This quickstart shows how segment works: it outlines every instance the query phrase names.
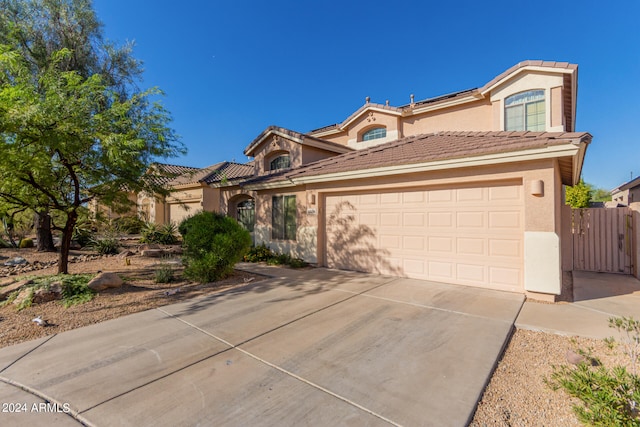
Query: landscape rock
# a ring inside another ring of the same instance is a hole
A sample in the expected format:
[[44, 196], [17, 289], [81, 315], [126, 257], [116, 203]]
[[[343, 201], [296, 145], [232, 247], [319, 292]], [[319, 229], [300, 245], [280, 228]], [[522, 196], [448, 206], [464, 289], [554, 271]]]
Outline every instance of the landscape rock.
[[166, 252], [162, 249], [147, 249], [141, 251], [141, 256], [146, 257], [155, 258], [159, 258], [165, 255]]
[[118, 288], [123, 285], [123, 281], [116, 273], [110, 272], [104, 272], [99, 274], [90, 281], [87, 286], [94, 290], [99, 292], [108, 288]]
[[33, 289], [29, 288], [25, 288], [27, 289], [22, 289], [16, 298], [13, 302], [14, 306], [19, 306], [24, 303], [24, 302], [30, 298], [33, 292]]
[[123, 258], [129, 257], [135, 255], [135, 253], [129, 250], [124, 250], [118, 254], [118, 257]]
[[572, 350], [568, 349], [566, 353], [566, 358], [569, 363], [576, 365], [578, 365], [586, 360], [584, 356], [577, 353]]
[[152, 249], [161, 249], [160, 245], [151, 243], [153, 244], [145, 244], [141, 245], [138, 247], [138, 251], [143, 252], [141, 251]]
[[0, 301], [1, 301], [7, 298], [10, 294], [26, 285], [32, 284], [34, 280], [27, 279], [29, 280], [23, 280], [15, 282], [1, 288], [0, 289]]
[[46, 288], [41, 288], [36, 290], [33, 295], [33, 303], [40, 304], [59, 299], [62, 297], [62, 287], [61, 283], [57, 282], [50, 285], [48, 289]]
[[4, 265], [7, 266], [14, 266], [26, 264], [28, 263], [26, 259], [21, 257], [16, 257], [12, 259], [4, 262]]

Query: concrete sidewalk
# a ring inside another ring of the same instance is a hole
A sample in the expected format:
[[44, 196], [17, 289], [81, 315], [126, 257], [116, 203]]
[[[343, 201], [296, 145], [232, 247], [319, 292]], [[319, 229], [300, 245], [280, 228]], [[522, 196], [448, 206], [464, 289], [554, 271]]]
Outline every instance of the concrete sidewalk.
[[131, 426], [228, 425], [232, 426], [365, 425], [413, 425], [458, 426], [467, 424], [506, 344], [523, 301], [523, 295], [407, 279], [319, 269], [291, 270], [274, 267], [244, 266], [274, 277], [220, 293], [155, 309], [6, 348], [0, 350], [0, 402], [25, 404], [12, 412], [0, 414], [0, 425], [56, 426], [61, 425]]
[[569, 336], [580, 336], [590, 338], [603, 339], [616, 335], [616, 331], [608, 327], [608, 319], [612, 317], [632, 316], [636, 319], [640, 319], [640, 281], [631, 276], [626, 275], [573, 271], [574, 302], [550, 304], [526, 301], [515, 323], [517, 328], [533, 330]]

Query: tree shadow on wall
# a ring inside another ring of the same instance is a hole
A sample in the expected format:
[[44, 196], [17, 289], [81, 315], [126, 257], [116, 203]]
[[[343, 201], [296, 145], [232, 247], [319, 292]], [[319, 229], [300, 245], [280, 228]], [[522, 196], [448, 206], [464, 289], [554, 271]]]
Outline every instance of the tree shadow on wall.
[[389, 261], [390, 252], [386, 249], [378, 247], [376, 230], [366, 225], [359, 224], [356, 218], [357, 209], [350, 201], [343, 201], [337, 205], [327, 218], [326, 228], [327, 242], [327, 265], [332, 268], [382, 274], [403, 276], [403, 269]]

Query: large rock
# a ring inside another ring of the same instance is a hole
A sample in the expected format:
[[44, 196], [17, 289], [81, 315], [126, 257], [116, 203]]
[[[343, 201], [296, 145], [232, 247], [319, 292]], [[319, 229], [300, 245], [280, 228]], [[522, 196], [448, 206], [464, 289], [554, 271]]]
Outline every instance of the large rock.
[[88, 283], [88, 287], [98, 292], [110, 288], [118, 288], [123, 285], [123, 281], [116, 273], [110, 272], [104, 272], [100, 273], [95, 277]]
[[155, 258], [159, 258], [165, 255], [167, 253], [162, 249], [147, 249], [141, 251], [141, 256], [146, 257]]
[[28, 263], [26, 259], [21, 257], [16, 257], [12, 259], [5, 262], [4, 263], [5, 266], [13, 266], [26, 264]]
[[6, 286], [1, 287], [0, 290], [0, 301], [1, 301], [7, 298], [10, 294], [24, 286], [28, 285], [33, 283], [33, 280], [28, 279], [30, 280], [23, 280], [12, 283]]
[[13, 302], [14, 306], [19, 306], [25, 303], [25, 301], [32, 297], [33, 292], [33, 288], [25, 288], [27, 289], [22, 289], [16, 298]]
[[41, 288], [36, 290], [33, 295], [33, 303], [38, 304], [44, 303], [62, 298], [62, 287], [61, 283], [57, 282], [52, 284], [48, 288]]

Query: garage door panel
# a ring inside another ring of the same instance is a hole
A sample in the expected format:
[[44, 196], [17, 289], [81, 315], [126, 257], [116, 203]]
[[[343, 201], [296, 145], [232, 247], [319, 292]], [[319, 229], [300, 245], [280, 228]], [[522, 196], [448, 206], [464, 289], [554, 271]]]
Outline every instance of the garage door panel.
[[457, 201], [462, 203], [467, 202], [481, 201], [485, 199], [484, 190], [486, 189], [480, 188], [470, 188], [466, 189], [460, 189], [456, 191], [457, 197]]
[[441, 236], [428, 236], [428, 252], [452, 253], [454, 250], [454, 238], [446, 236], [439, 237]]
[[429, 205], [433, 205], [444, 204], [448, 203], [454, 200], [454, 194], [453, 190], [447, 189], [443, 190], [432, 190], [427, 192]]
[[456, 238], [457, 249], [457, 253], [463, 255], [475, 255], [486, 256], [488, 251], [487, 250], [487, 244], [486, 239], [482, 238]]
[[497, 211], [489, 212], [489, 228], [509, 228], [520, 229], [521, 225], [521, 215], [519, 211]]
[[468, 264], [460, 263], [456, 265], [456, 275], [458, 280], [463, 282], [476, 284], [477, 285], [481, 285], [485, 283], [487, 274], [486, 271], [486, 266], [482, 265]]
[[456, 224], [458, 228], [486, 228], [485, 219], [485, 212], [477, 212], [459, 212], [456, 217]]
[[[460, 188], [439, 188], [434, 190], [383, 192], [375, 194], [355, 194], [326, 197], [327, 215], [329, 219], [332, 211], [340, 211], [343, 219], [339, 227], [326, 226], [327, 253], [326, 260], [328, 266], [397, 275], [401, 276], [507, 290], [523, 290], [523, 193], [521, 184], [511, 184], [491, 186], [481, 185]], [[352, 239], [344, 239], [345, 234], [351, 235]], [[353, 250], [360, 254], [354, 257]]]
[[509, 257], [514, 258], [514, 262], [522, 257], [522, 245], [520, 240], [512, 239], [489, 239], [489, 255], [492, 256]]
[[424, 227], [425, 223], [425, 212], [405, 212], [402, 217], [402, 225], [406, 227]]

